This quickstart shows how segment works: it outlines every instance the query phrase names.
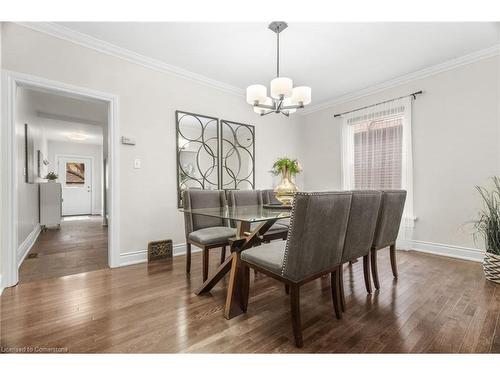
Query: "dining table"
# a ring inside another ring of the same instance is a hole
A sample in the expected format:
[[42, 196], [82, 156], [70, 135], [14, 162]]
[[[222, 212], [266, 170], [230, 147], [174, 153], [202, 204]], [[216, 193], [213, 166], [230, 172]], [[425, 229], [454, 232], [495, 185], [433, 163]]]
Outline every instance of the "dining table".
[[230, 239], [230, 254], [218, 268], [214, 274], [210, 275], [206, 281], [194, 292], [198, 295], [208, 293], [229, 271], [230, 273], [223, 316], [227, 319], [231, 319], [243, 313], [242, 300], [242, 283], [245, 282], [242, 274], [241, 265], [241, 252], [254, 246], [260, 245], [262, 241], [262, 235], [268, 231], [278, 220], [287, 219], [291, 218], [291, 208], [267, 205], [255, 205], [253, 206], [224, 207], [191, 209], [179, 208], [181, 212], [224, 219], [224, 221], [236, 227], [236, 232], [235, 237]]

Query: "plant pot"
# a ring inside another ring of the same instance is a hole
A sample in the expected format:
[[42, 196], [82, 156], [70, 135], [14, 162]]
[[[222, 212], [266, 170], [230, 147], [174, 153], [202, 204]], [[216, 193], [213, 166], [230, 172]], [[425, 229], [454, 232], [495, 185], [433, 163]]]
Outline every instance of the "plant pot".
[[488, 252], [485, 252], [485, 257], [483, 261], [483, 267], [486, 279], [493, 282], [500, 284], [500, 255], [496, 255]]
[[282, 173], [282, 179], [279, 185], [275, 189], [275, 195], [278, 200], [284, 205], [291, 205], [294, 197], [294, 193], [298, 191], [297, 187], [292, 181], [290, 170], [286, 169]]
[[55, 180], [49, 180], [46, 182], [50, 183], [54, 183], [57, 181]]

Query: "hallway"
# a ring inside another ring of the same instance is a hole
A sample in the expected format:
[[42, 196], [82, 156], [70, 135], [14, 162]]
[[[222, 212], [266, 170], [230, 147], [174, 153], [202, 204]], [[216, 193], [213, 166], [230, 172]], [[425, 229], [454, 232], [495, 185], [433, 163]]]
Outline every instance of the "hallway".
[[22, 264], [19, 271], [19, 283], [31, 282], [101, 269], [108, 268], [107, 237], [107, 227], [102, 226], [102, 216], [76, 216], [63, 218], [60, 230], [51, 228], [41, 232], [37, 240]]

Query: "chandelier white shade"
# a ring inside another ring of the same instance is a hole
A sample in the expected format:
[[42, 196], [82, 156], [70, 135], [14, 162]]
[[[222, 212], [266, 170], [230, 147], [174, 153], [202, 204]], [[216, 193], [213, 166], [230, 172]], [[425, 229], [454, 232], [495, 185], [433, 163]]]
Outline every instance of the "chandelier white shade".
[[306, 86], [293, 87], [293, 79], [280, 76], [279, 71], [279, 33], [288, 27], [287, 23], [280, 21], [276, 21], [269, 24], [269, 29], [276, 33], [277, 37], [277, 68], [276, 77], [270, 83], [270, 96], [267, 96], [267, 90], [266, 86], [259, 84], [251, 85], [247, 87], [246, 96], [247, 103], [253, 105], [254, 111], [262, 116], [272, 113], [279, 113], [288, 116], [306, 105], [311, 103], [311, 88]]
[[257, 85], [252, 85], [247, 88], [247, 103], [253, 105], [255, 101], [264, 103], [266, 101], [267, 97], [267, 88], [263, 85], [255, 84]]
[[298, 104], [302, 102], [304, 106], [311, 103], [311, 88], [306, 86], [298, 86], [300, 87], [293, 88], [292, 93], [291, 100], [292, 104]]
[[286, 98], [291, 97], [293, 89], [293, 83], [292, 79], [285, 77], [277, 77], [272, 80], [270, 85], [271, 87], [271, 97], [275, 99]]

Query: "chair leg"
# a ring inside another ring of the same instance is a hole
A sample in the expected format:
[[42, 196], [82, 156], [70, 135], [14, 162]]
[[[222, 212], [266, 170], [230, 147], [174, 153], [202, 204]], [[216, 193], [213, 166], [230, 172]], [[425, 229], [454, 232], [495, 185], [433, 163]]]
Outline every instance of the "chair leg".
[[378, 274], [377, 259], [377, 250], [372, 248], [371, 253], [371, 265], [372, 275], [374, 283], [375, 289], [379, 290], [380, 286]]
[[208, 276], [209, 262], [209, 251], [207, 248], [203, 248], [202, 253], [203, 258], [202, 262], [203, 262], [202, 266], [203, 270], [203, 282], [207, 280]]
[[186, 243], [186, 273], [189, 274], [190, 274], [191, 264], [191, 244], [187, 242]]
[[342, 317], [342, 309], [341, 304], [339, 286], [340, 288], [339, 279], [339, 272], [340, 271], [336, 270], [330, 274], [331, 278], [331, 288], [332, 300], [336, 317], [337, 319], [341, 319]]
[[340, 265], [338, 271], [338, 280], [339, 288], [340, 304], [342, 312], [345, 312], [346, 306], [344, 291], [343, 272], [343, 265]]
[[288, 296], [290, 293], [290, 286], [287, 284], [285, 284], [285, 292]]
[[241, 306], [243, 312], [246, 312], [247, 310], [249, 298], [250, 275], [250, 271], [249, 267], [245, 264], [243, 264], [241, 268]]
[[223, 246], [221, 249], [221, 257], [220, 264], [224, 263], [224, 261], [226, 257], [226, 246]]
[[290, 297], [291, 311], [292, 325], [294, 336], [296, 346], [300, 349], [303, 345], [302, 330], [301, 324], [300, 309], [300, 289], [299, 285], [292, 284], [290, 289]]
[[390, 246], [390, 258], [392, 271], [394, 278], [398, 279], [398, 273], [396, 257], [396, 248], [395, 244]]
[[370, 270], [370, 254], [366, 254], [368, 255], [363, 256], [363, 267], [365, 286], [368, 294], [372, 293], [371, 279]]

